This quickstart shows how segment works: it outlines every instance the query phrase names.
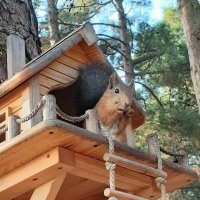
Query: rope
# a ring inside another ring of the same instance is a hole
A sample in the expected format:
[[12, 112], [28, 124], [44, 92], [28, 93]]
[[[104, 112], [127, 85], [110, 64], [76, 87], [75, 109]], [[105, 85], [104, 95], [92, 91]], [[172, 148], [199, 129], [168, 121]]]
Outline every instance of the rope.
[[106, 168], [109, 172], [109, 179], [110, 189], [115, 189], [115, 172], [116, 164], [108, 162], [105, 163]]
[[[100, 132], [108, 141], [109, 149], [109, 153], [112, 154], [114, 153], [114, 143], [113, 138], [111, 134], [109, 134], [109, 131], [102, 125], [101, 121], [98, 121], [98, 125], [100, 130]], [[106, 168], [109, 172], [109, 181], [110, 189], [115, 189], [115, 172], [116, 164], [111, 162], [106, 162], [105, 164]], [[109, 200], [118, 200], [118, 198], [114, 196], [113, 196], [108, 199]]]
[[153, 143], [152, 144], [154, 148], [154, 151], [157, 157], [158, 165], [158, 170], [162, 171], [162, 166], [163, 168], [162, 163], [160, 148], [158, 145], [158, 141], [154, 139], [152, 141]]
[[[162, 163], [161, 153], [160, 148], [158, 143], [157, 134], [156, 137], [153, 138], [152, 143], [152, 144], [154, 148], [155, 155], [157, 156], [158, 166], [158, 170], [162, 171], [163, 166]], [[166, 188], [165, 183], [166, 185], [166, 180], [162, 177], [157, 177], [155, 180], [157, 187], [160, 189], [161, 193], [161, 200], [168, 200], [166, 193]]]
[[16, 122], [20, 124], [28, 121], [33, 118], [44, 105], [46, 101], [43, 97], [42, 99], [36, 106], [30, 114], [23, 118], [17, 119], [16, 118]]
[[8, 127], [6, 125], [4, 128], [0, 129], [0, 135], [4, 134], [8, 129]]
[[174, 152], [169, 150], [167, 150], [162, 147], [160, 147], [160, 151], [168, 155], [175, 157], [181, 156], [185, 156], [185, 152], [182, 150]]
[[164, 200], [168, 200], [168, 198], [166, 194], [166, 188], [165, 183], [166, 185], [166, 180], [165, 179], [161, 177], [157, 177], [155, 180], [157, 187], [160, 189], [161, 193], [161, 199]]
[[66, 114], [61, 110], [60, 109], [56, 104], [56, 110], [58, 115], [65, 120], [73, 123], [78, 122], [79, 122], [83, 121], [89, 117], [88, 113], [83, 114], [85, 115], [77, 116], [70, 116]]

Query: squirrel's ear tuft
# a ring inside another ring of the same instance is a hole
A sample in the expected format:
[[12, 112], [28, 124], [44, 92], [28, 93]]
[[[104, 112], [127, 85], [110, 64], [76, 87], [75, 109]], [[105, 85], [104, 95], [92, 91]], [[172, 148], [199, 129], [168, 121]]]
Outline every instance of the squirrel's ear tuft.
[[109, 89], [112, 89], [118, 82], [118, 76], [116, 72], [114, 72], [109, 78], [109, 86], [108, 84]]

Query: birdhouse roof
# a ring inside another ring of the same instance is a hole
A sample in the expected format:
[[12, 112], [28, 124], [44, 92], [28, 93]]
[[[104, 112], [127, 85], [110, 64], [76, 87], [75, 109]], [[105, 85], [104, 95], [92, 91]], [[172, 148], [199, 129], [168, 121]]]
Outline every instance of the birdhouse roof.
[[[85, 23], [78, 28], [46, 51], [25, 65], [22, 70], [17, 73], [7, 80], [0, 85], [0, 98], [16, 88], [35, 75], [39, 73], [46, 67], [60, 57], [69, 50], [81, 42], [83, 42], [87, 47], [86, 51], [91, 50], [93, 58], [90, 57], [91, 61], [95, 61], [98, 60], [105, 63], [109, 63], [106, 58], [99, 48], [95, 43], [98, 39], [93, 28], [89, 23]], [[136, 100], [134, 106], [135, 113], [134, 111], [134, 117], [132, 120], [132, 124], [133, 128], [137, 128], [145, 122], [145, 115], [142, 109]], [[94, 57], [93, 54], [99, 55]]]

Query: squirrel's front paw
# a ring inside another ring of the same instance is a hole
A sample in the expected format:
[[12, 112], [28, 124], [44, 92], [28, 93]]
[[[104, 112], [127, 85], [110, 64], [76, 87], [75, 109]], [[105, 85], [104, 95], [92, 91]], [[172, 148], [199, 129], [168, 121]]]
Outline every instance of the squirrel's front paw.
[[134, 114], [134, 110], [133, 109], [129, 109], [125, 112], [125, 116], [132, 116]]

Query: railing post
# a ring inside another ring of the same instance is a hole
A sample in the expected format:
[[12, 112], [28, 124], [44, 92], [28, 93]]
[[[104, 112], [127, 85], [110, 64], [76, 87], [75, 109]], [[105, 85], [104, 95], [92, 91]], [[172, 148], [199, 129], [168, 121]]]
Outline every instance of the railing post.
[[18, 119], [21, 117], [14, 115], [12, 115], [8, 117], [8, 132], [6, 134], [6, 141], [12, 140], [11, 139], [19, 134], [20, 134], [20, 124], [16, 122], [16, 119]]
[[97, 115], [95, 109], [89, 109], [91, 110], [87, 110], [86, 113], [90, 116], [86, 119], [85, 124], [86, 122], [86, 128], [87, 130], [92, 132], [96, 134], [100, 133], [99, 132], [98, 124], [98, 120]]
[[157, 156], [158, 164], [158, 170], [162, 170], [162, 162], [160, 149], [158, 137], [156, 134], [149, 134], [147, 137], [148, 149], [149, 153], [154, 155]]
[[187, 153], [182, 149], [181, 149], [176, 152], [181, 155], [176, 157], [178, 161], [178, 164], [184, 167], [189, 168], [189, 159]]
[[131, 122], [131, 118], [130, 117], [129, 122], [125, 130], [125, 134], [126, 140], [127, 145], [131, 147], [134, 147], [134, 142], [133, 131]]
[[155, 134], [149, 134], [147, 137], [148, 151], [150, 154], [157, 155], [157, 149], [156, 148], [160, 149], [159, 148], [158, 136]]
[[43, 120], [50, 120], [55, 119], [57, 118], [56, 105], [56, 99], [53, 95], [47, 94], [49, 95], [45, 95], [43, 98], [45, 99], [45, 103], [43, 109]]
[[7, 37], [7, 64], [8, 78], [10, 78], [15, 74], [21, 70], [24, 66], [26, 62], [25, 51], [25, 42], [23, 39], [16, 35], [15, 35], [12, 34]]

